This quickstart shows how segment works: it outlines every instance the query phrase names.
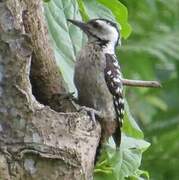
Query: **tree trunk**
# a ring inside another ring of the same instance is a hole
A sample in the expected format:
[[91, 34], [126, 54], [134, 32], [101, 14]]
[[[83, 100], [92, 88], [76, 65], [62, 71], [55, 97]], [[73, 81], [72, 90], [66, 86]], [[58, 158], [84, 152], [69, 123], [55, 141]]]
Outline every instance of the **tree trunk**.
[[[1, 0], [0, 3], [0, 179], [5, 180], [22, 180], [26, 179], [69, 180], [92, 179], [94, 159], [100, 136], [100, 126], [93, 127], [91, 119], [84, 113], [69, 112], [75, 110], [70, 100], [63, 99], [63, 95], [67, 93], [64, 82], [55, 62], [53, 52], [50, 47], [43, 12], [43, 3], [39, 0]], [[62, 112], [54, 111], [57, 110]]]

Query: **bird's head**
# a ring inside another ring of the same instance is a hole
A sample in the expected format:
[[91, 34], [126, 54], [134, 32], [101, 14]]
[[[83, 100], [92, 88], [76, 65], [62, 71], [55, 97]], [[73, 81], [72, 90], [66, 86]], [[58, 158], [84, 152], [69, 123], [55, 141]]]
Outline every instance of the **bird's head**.
[[88, 37], [88, 41], [93, 42], [93, 41], [97, 41], [101, 42], [102, 45], [109, 45], [114, 47], [121, 43], [120, 37], [120, 33], [117, 24], [109, 20], [105, 19], [93, 19], [89, 21], [86, 23], [80, 21], [74, 20], [72, 20], [68, 19], [68, 21], [79, 27], [81, 29], [86, 33]]

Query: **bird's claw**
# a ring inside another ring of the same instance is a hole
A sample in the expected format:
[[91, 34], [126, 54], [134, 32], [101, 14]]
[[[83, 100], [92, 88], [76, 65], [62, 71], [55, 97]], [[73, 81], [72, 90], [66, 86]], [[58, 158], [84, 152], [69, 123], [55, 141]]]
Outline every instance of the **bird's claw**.
[[79, 109], [79, 111], [81, 111], [85, 110], [90, 116], [93, 123], [93, 125], [95, 128], [97, 124], [96, 121], [96, 116], [100, 116], [100, 112], [92, 108], [87, 107], [85, 106], [81, 106]]

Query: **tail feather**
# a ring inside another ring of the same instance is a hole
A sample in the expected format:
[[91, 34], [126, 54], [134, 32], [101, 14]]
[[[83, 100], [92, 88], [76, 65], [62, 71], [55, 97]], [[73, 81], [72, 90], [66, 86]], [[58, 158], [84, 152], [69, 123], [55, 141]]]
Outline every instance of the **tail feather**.
[[121, 96], [117, 96], [115, 97], [114, 95], [113, 100], [116, 113], [116, 128], [114, 134], [113, 132], [113, 136], [116, 146], [116, 148], [119, 148], [120, 147], [121, 139], [121, 129], [123, 121], [124, 113], [124, 100], [122, 96], [121, 94]]
[[116, 129], [112, 136], [113, 136], [114, 141], [116, 145], [116, 148], [119, 148], [121, 143], [121, 124], [117, 118], [116, 122], [117, 121]]

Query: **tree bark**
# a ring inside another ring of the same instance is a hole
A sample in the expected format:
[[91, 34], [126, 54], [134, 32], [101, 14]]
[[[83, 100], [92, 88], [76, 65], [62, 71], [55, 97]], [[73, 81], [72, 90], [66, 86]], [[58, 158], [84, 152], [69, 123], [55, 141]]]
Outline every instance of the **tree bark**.
[[[43, 179], [54, 180], [52, 179], [69, 180], [92, 179], [94, 159], [100, 136], [100, 127], [98, 122], [96, 127], [94, 127], [89, 117], [84, 113], [69, 112], [72, 108], [70, 100], [67, 105], [59, 108], [58, 105], [59, 101], [54, 101], [54, 96], [57, 97], [67, 93], [63, 79], [56, 66], [52, 49], [50, 47], [43, 12], [43, 3], [39, 0], [33, 0], [29, 1], [25, 0], [1, 0], [0, 3], [0, 179], [6, 180], [35, 179], [39, 180]], [[68, 112], [69, 113], [59, 112], [55, 111], [55, 110]], [[65, 104], [60, 101], [60, 104]]]

